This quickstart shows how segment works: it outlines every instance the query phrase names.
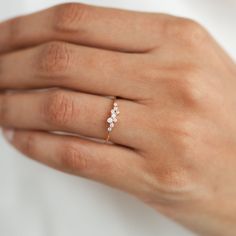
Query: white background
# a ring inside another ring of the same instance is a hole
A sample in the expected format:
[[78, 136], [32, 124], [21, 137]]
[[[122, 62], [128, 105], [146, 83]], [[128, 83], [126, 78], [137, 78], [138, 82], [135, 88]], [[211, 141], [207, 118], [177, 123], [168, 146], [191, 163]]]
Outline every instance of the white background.
[[[157, 213], [132, 197], [120, 192], [90, 181], [57, 172], [25, 158], [10, 147], [0, 135], [0, 236], [58, 236], [77, 235], [90, 236], [94, 235], [103, 236], [154, 236], [158, 235], [165, 236], [189, 236], [193, 235]], [[114, 1], [108, 0], [88, 0], [82, 2], [137, 10], [163, 12], [194, 18], [203, 24], [217, 39], [232, 57], [236, 58], [236, 37], [235, 33], [236, 15], [236, 2], [232, 0], [184, 0], [119, 0]], [[0, 0], [0, 20], [37, 10], [61, 2], [69, 1], [45, 0], [7, 0]]]

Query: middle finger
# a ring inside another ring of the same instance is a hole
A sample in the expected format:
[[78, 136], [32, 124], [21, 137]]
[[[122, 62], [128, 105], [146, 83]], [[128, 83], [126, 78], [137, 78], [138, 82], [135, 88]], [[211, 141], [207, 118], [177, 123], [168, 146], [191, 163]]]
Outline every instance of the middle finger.
[[94, 94], [108, 95], [116, 96], [132, 100], [145, 99], [145, 93], [147, 85], [133, 78], [139, 77], [139, 69], [143, 63], [140, 59], [140, 54], [135, 54], [121, 53], [75, 45], [63, 42], [53, 42], [1, 56], [0, 61], [0, 89], [19, 89], [56, 87], [62, 87]]

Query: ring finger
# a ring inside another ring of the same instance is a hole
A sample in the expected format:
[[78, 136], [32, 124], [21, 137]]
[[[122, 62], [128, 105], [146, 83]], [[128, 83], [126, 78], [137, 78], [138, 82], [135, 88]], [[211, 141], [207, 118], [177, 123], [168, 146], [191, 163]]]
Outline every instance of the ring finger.
[[[89, 137], [102, 139], [106, 138], [107, 132], [107, 125], [106, 121], [110, 114], [112, 107], [112, 100], [106, 97], [56, 89], [53, 90], [36, 92], [20, 93], [16, 93], [4, 95], [0, 95], [0, 125], [6, 127], [10, 127], [22, 129], [42, 130], [51, 131], [61, 131], [73, 133]], [[110, 140], [115, 143], [135, 148], [139, 146], [141, 138], [138, 138], [142, 132], [139, 127], [143, 127], [140, 124], [140, 117], [137, 125], [136, 119], [137, 121], [136, 113], [142, 118], [142, 111], [145, 115], [145, 109], [144, 105], [138, 104], [128, 100], [118, 99], [117, 101], [120, 112], [117, 123], [113, 129]]]

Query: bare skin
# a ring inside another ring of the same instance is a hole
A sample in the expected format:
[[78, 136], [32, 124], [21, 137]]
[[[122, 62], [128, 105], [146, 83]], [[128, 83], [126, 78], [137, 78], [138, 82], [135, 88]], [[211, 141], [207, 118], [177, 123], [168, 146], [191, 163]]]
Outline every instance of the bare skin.
[[[4, 129], [5, 135], [14, 147], [29, 157], [59, 170], [94, 180], [122, 190], [131, 193], [158, 211], [201, 235], [236, 235], [236, 229], [236, 68], [234, 63], [207, 32], [202, 26], [190, 20], [162, 14], [150, 14], [94, 7], [80, 4], [64, 4], [44, 11], [10, 20], [0, 24], [0, 124]], [[87, 138], [105, 139], [106, 135], [106, 121], [112, 105], [110, 95], [118, 97], [120, 112], [119, 120], [111, 135], [111, 145], [95, 141]], [[71, 134], [66, 135], [51, 133], [51, 131], [63, 131]], [[44, 87], [48, 90], [35, 91]], [[14, 93], [4, 93], [12, 89]]]

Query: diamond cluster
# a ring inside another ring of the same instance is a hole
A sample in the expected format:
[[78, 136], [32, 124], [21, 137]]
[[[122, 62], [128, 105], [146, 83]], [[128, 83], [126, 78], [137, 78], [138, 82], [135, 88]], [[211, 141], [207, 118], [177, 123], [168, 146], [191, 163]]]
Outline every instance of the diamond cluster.
[[111, 111], [111, 115], [107, 120], [108, 125], [109, 123], [108, 132], [111, 132], [113, 128], [114, 127], [116, 122], [117, 122], [117, 116], [118, 116], [120, 112], [118, 106], [118, 104], [116, 103], [113, 104], [113, 109]]

